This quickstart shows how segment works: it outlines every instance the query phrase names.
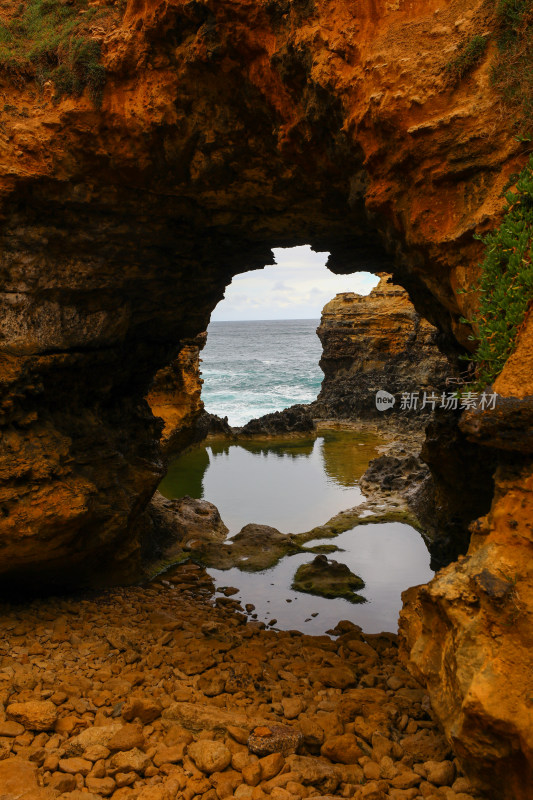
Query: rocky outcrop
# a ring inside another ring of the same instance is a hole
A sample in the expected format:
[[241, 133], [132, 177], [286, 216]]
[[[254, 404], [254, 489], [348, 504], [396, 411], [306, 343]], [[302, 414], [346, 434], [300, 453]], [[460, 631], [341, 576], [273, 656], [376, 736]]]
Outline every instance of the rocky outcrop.
[[315, 424], [313, 418], [312, 408], [299, 404], [290, 407], [280, 412], [275, 412], [264, 415], [260, 418], [251, 420], [241, 428], [234, 429], [234, 433], [243, 437], [256, 436], [283, 436], [295, 434], [307, 434], [315, 432]]
[[427, 425], [420, 455], [421, 459], [430, 468], [431, 482], [421, 487], [421, 493], [413, 498], [413, 508], [423, 526], [433, 538], [431, 549], [433, 560], [433, 567], [437, 569], [466, 552], [470, 541], [469, 525], [478, 517], [489, 511], [494, 495], [494, 473], [502, 455], [492, 448], [483, 447], [477, 442], [469, 441], [458, 427], [461, 412], [438, 410]]
[[318, 554], [313, 561], [299, 566], [294, 575], [291, 589], [298, 591], [328, 598], [334, 598], [341, 597], [353, 603], [365, 602], [365, 598], [359, 593], [365, 586], [365, 582], [358, 576], [351, 572], [347, 565], [327, 558], [324, 554]]
[[[429, 404], [422, 408], [424, 393], [441, 392], [445, 389], [445, 381], [455, 373], [452, 365], [437, 347], [438, 331], [417, 313], [404, 289], [393, 284], [388, 274], [381, 274], [379, 284], [366, 296], [349, 293], [339, 294], [324, 307], [317, 332], [323, 347], [320, 363], [324, 376], [319, 396], [313, 406], [315, 415], [327, 418], [356, 419], [387, 416], [402, 417], [428, 415], [432, 409]], [[418, 393], [418, 410], [401, 412], [402, 393]], [[376, 393], [379, 389], [395, 396], [395, 406], [377, 409]]]
[[533, 778], [531, 702], [528, 677], [531, 667], [533, 600], [530, 589], [533, 578], [530, 555], [533, 537], [531, 510], [533, 499], [533, 471], [530, 465], [501, 469], [496, 474], [497, 492], [490, 514], [472, 525], [473, 534], [467, 555], [441, 571], [428, 586], [413, 588], [404, 594], [404, 608], [401, 615], [401, 630], [412, 671], [427, 685], [433, 707], [471, 779], [491, 796], [526, 800], [530, 792]]
[[[432, 565], [436, 570], [467, 551], [470, 535], [467, 527], [475, 518], [489, 511], [494, 489], [493, 474], [499, 458], [494, 449], [481, 448], [478, 441], [469, 441], [457, 426], [462, 411], [443, 408], [442, 397], [449, 398], [462, 383], [456, 365], [438, 350], [438, 330], [417, 315], [406, 291], [393, 284], [387, 274], [382, 274], [379, 284], [366, 297], [350, 293], [340, 294], [324, 307], [318, 333], [324, 347], [320, 363], [325, 374], [318, 400], [311, 406], [314, 416], [346, 420], [373, 419], [399, 430], [399, 443], [408, 445], [408, 453], [381, 456], [373, 461], [363, 480], [363, 487], [402, 494], [422, 524], [431, 541]], [[521, 430], [523, 444], [527, 445], [528, 434], [525, 411], [508, 422], [504, 435], [511, 437]], [[376, 407], [376, 393], [381, 390], [395, 397], [394, 405]], [[475, 415], [487, 427], [491, 413], [501, 414], [502, 404], [498, 404], [498, 411]], [[416, 397], [415, 405], [402, 408], [404, 395]], [[425, 428], [425, 441], [409, 434]], [[424, 405], [424, 395], [435, 400]], [[521, 400], [508, 404], [515, 409]], [[466, 482], [470, 488], [468, 492], [462, 491]]]
[[481, 411], [478, 407], [467, 411], [462, 416], [460, 423], [461, 430], [469, 440], [481, 443], [485, 446], [516, 453], [529, 454], [533, 452], [533, 315], [530, 311], [525, 320], [514, 350], [501, 373], [496, 380], [492, 389], [496, 397], [492, 406]]
[[[530, 796], [533, 777], [533, 726], [528, 676], [531, 671], [531, 660], [533, 609], [531, 551], [533, 543], [533, 467], [531, 455], [521, 454], [522, 443], [516, 440], [514, 457], [508, 454], [512, 439], [508, 436], [504, 415], [489, 414], [491, 437], [486, 437], [485, 424], [472, 425], [472, 413], [467, 411], [461, 425], [468, 438], [480, 443], [489, 455], [501, 447], [501, 453], [495, 475], [495, 495], [489, 513], [472, 523], [470, 544], [466, 555], [437, 574], [434, 580], [426, 586], [414, 588], [405, 593], [401, 622], [404, 650], [412, 670], [428, 687], [431, 700], [448, 737], [472, 779], [492, 797], [525, 800]], [[527, 402], [531, 392], [531, 377], [525, 378], [522, 360], [513, 358], [493, 387], [498, 394]], [[516, 353], [522, 352], [529, 339], [529, 327], [525, 327], [517, 346]], [[497, 436], [497, 421], [502, 425]]]
[[163, 368], [156, 373], [148, 395], [147, 400], [154, 416], [162, 419], [164, 423], [161, 439], [161, 445], [165, 454], [182, 449], [194, 440], [198, 421], [204, 409], [201, 394], [202, 380], [200, 376], [200, 353], [206, 342], [207, 334], [203, 332], [193, 340], [183, 343], [178, 357], [168, 366]]

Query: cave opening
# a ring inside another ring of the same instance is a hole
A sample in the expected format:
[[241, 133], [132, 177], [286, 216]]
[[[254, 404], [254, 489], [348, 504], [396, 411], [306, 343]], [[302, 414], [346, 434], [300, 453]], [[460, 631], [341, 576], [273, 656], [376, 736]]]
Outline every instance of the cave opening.
[[[408, 491], [413, 502], [394, 506], [389, 516], [364, 505], [359, 483], [373, 458], [379, 460], [381, 441], [362, 440], [361, 432], [315, 430], [294, 440], [275, 431], [255, 430], [255, 441], [246, 441], [250, 421], [297, 404], [313, 404], [323, 376], [317, 368], [328, 335], [320, 343], [314, 332], [324, 303], [340, 296], [340, 317], [333, 322], [333, 339], [326, 345], [333, 396], [337, 395], [336, 423], [368, 421], [370, 400], [378, 431], [381, 423], [374, 404], [375, 388], [424, 389], [443, 381], [453, 369], [438, 348], [439, 333], [412, 305], [410, 293], [379, 268], [377, 275], [361, 272], [350, 273], [346, 262], [341, 275], [332, 275], [325, 266], [329, 253], [313, 251], [309, 245], [274, 249], [275, 263], [258, 270], [240, 272], [227, 287], [225, 299], [215, 307], [201, 355], [203, 383], [201, 394], [207, 416], [220, 418], [213, 428], [202, 430], [222, 439], [204, 441], [195, 451], [173, 461], [159, 488], [164, 497], [171, 500], [193, 499], [192, 512], [185, 501], [186, 517], [196, 513], [195, 502], [213, 504], [228, 530], [227, 542], [204, 543], [197, 528], [186, 551], [208, 567], [220, 585], [228, 581], [242, 588], [242, 598], [261, 602], [264, 620], [274, 604], [269, 591], [278, 596], [291, 590], [291, 569], [297, 562], [278, 557], [280, 545], [271, 537], [304, 536], [316, 529], [312, 545], [331, 554], [343, 543], [324, 544], [323, 531], [342, 509], [361, 507], [354, 517], [346, 517], [334, 534], [348, 537], [339, 560], [351, 557], [350, 531], [358, 530], [362, 557], [368, 571], [370, 604], [363, 613], [366, 626], [394, 626], [404, 588], [430, 580], [434, 571], [455, 558], [468, 547], [467, 522], [479, 513], [462, 495], [457, 516], [444, 519], [450, 510], [449, 495], [456, 491], [456, 483], [443, 489], [450, 473], [435, 487], [426, 464], [418, 459], [426, 425], [423, 417], [393, 436], [395, 448], [375, 472], [383, 500], [390, 490]], [[371, 291], [374, 296], [367, 315], [354, 329], [351, 305], [364, 302]], [[295, 618], [286, 613], [288, 606], [278, 604], [275, 616], [290, 627]], [[245, 578], [256, 569], [270, 569], [271, 580]], [[323, 605], [320, 620], [304, 620], [316, 632], [327, 616]], [[265, 562], [247, 551], [247, 546], [269, 552]], [[305, 386], [299, 374], [314, 367], [315, 373]], [[329, 396], [317, 416], [324, 418], [331, 409]], [[316, 274], [326, 276], [326, 286], [315, 286]], [[263, 527], [270, 528], [264, 548], [260, 544]], [[275, 360], [284, 365], [285, 383], [276, 368]], [[369, 524], [378, 526], [365, 545]], [[415, 428], [416, 447], [406, 446]], [[306, 353], [303, 342], [314, 342], [315, 348]], [[440, 518], [434, 509], [444, 496]], [[359, 513], [371, 516], [360, 526]], [[296, 384], [296, 396], [286, 390]], [[426, 456], [431, 464], [432, 454], [426, 446]], [[381, 574], [376, 576], [375, 565], [380, 563]], [[384, 554], [392, 556], [388, 568]], [[461, 441], [457, 457], [462, 458]], [[305, 279], [294, 281], [298, 273]]]
[[[217, 423], [205, 441], [174, 459], [159, 489], [165, 498], [176, 501], [189, 523], [184, 550], [206, 566], [219, 587], [228, 582], [239, 589], [241, 602], [250, 601], [263, 621], [274, 615], [282, 627], [304, 626], [308, 632], [323, 633], [337, 614], [351, 614], [348, 603], [360, 600], [341, 598], [341, 608], [312, 591], [316, 613], [307, 619], [308, 601], [291, 586], [297, 566], [306, 567], [311, 553], [325, 555], [340, 552], [329, 560], [328, 570], [337, 558], [346, 570], [364, 569], [367, 596], [357, 612], [367, 630], [394, 629], [401, 602], [401, 592], [409, 586], [430, 580], [433, 574], [426, 542], [408, 509], [393, 504], [386, 514], [360, 490], [360, 481], [372, 459], [378, 458], [386, 439], [354, 414], [350, 420], [320, 423], [307, 430], [248, 433], [248, 422], [261, 423], [262, 415], [315, 401], [323, 376], [318, 367], [323, 344], [315, 334], [325, 304], [333, 301], [359, 304], [377, 287], [384, 285], [389, 276], [360, 272], [336, 276], [326, 270], [327, 252], [313, 252], [309, 246], [274, 249], [275, 264], [236, 276], [212, 315], [206, 343], [201, 353], [202, 396], [207, 414], [225, 418], [226, 430]], [[211, 526], [215, 512], [228, 530], [227, 537], [213, 544], [211, 534], [189, 520], [205, 514]], [[350, 341], [361, 337], [363, 348], [371, 350], [365, 329], [368, 319], [349, 332], [344, 319], [343, 336]], [[418, 320], [409, 302], [406, 320], [410, 327], [402, 332], [407, 340]], [[377, 292], [390, 302], [389, 294], [408, 297], [397, 285], [388, 292]], [[389, 311], [373, 307], [369, 312], [381, 315]], [[345, 367], [350, 359], [345, 351], [341, 364]]]
[[325, 267], [330, 253], [312, 251], [310, 244], [291, 248], [277, 248], [273, 249], [274, 263], [257, 270], [236, 275], [212, 314], [206, 342], [201, 354], [202, 396], [206, 411], [228, 420], [230, 426], [242, 426], [254, 418], [284, 409], [295, 404], [308, 404], [316, 399], [323, 377], [319, 364], [322, 350], [320, 341], [316, 333], [323, 307], [339, 293], [352, 292], [364, 296], [379, 282], [370, 272], [336, 275]]

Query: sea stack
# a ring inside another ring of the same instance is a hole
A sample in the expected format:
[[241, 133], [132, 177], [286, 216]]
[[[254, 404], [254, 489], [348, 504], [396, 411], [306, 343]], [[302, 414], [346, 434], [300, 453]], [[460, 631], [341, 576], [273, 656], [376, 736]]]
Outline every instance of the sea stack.
[[424, 392], [443, 391], [447, 378], [453, 374], [453, 367], [437, 346], [438, 330], [417, 313], [406, 291], [393, 283], [390, 274], [380, 273], [380, 282], [367, 296], [350, 292], [337, 294], [323, 309], [317, 333], [323, 345], [323, 349], [320, 365], [325, 375], [319, 396], [312, 411], [316, 417], [350, 420], [381, 416], [381, 410], [376, 407], [376, 393], [380, 391], [395, 395], [395, 414], [398, 410], [402, 393], [419, 393], [421, 406]]

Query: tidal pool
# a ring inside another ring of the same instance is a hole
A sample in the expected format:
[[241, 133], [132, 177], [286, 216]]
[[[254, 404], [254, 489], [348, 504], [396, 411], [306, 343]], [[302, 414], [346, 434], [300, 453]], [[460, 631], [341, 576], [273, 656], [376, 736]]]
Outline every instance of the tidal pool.
[[373, 433], [338, 430], [325, 430], [317, 437], [238, 442], [216, 441], [189, 450], [172, 462], [158, 490], [167, 498], [176, 498], [188, 495], [197, 499], [205, 499], [215, 504], [231, 535], [238, 533], [244, 525], [252, 522], [272, 526], [284, 533], [300, 533], [326, 522], [339, 511], [359, 505], [365, 499], [357, 484], [371, 459], [377, 456], [377, 447], [382, 441]]
[[[189, 496], [214, 502], [230, 531], [229, 538], [250, 522], [270, 525], [285, 533], [301, 533], [325, 523], [340, 511], [356, 506], [365, 500], [358, 484], [371, 459], [377, 456], [380, 439], [374, 433], [326, 429], [316, 437], [232, 442], [217, 440], [191, 449], [174, 460], [159, 488], [167, 498]], [[342, 562], [366, 582], [360, 593], [367, 602], [355, 605], [341, 598], [329, 599], [294, 591], [290, 588], [297, 567], [314, 559], [314, 553], [301, 553], [284, 557], [274, 568], [261, 572], [247, 572], [234, 568], [227, 570], [208, 569], [218, 587], [233, 586], [240, 590], [234, 599], [254, 605], [258, 619], [268, 624], [275, 618], [275, 628], [296, 629], [313, 634], [323, 634], [341, 619], [350, 619], [368, 632], [396, 631], [402, 590], [431, 580], [430, 556], [420, 532], [399, 521], [358, 525], [334, 538], [309, 541], [307, 547], [324, 544], [337, 546], [341, 551], [328, 554], [328, 558]]]
[[287, 630], [295, 629], [312, 634], [323, 634], [341, 619], [347, 619], [361, 626], [365, 632], [397, 631], [398, 615], [401, 608], [401, 593], [409, 587], [430, 581], [434, 574], [430, 567], [430, 556], [420, 532], [406, 524], [397, 522], [361, 524], [333, 539], [315, 540], [308, 543], [308, 548], [323, 543], [336, 545], [344, 551], [328, 554], [328, 558], [344, 563], [365, 581], [366, 587], [359, 592], [368, 602], [355, 605], [341, 598], [332, 600], [291, 590], [291, 585], [294, 574], [299, 566], [313, 559], [313, 554], [301, 553], [286, 557], [272, 569], [261, 573], [246, 573], [235, 568], [225, 571], [209, 569], [218, 587], [235, 586], [240, 592], [232, 597], [243, 604], [251, 603], [256, 606], [257, 619], [268, 624], [273, 619], [277, 620], [275, 627]]

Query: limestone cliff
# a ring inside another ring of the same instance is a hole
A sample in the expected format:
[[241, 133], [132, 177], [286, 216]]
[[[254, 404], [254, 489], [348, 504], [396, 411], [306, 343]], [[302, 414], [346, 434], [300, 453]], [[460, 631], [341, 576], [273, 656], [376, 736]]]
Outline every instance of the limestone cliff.
[[161, 437], [161, 446], [165, 453], [180, 449], [190, 443], [195, 433], [195, 424], [204, 410], [204, 406], [201, 397], [202, 380], [200, 376], [200, 352], [205, 345], [207, 334], [203, 332], [193, 340], [183, 344], [178, 357], [168, 366], [158, 371], [151, 386], [147, 399], [153, 414], [163, 420], [164, 426]]
[[[516, 139], [513, 122], [488, 80], [497, 45], [491, 40], [465, 79], [450, 85], [446, 69], [460, 47], [493, 27], [494, 6], [479, 0], [393, 0], [224, 0], [128, 0], [124, 15], [108, 26], [92, 26], [86, 34], [101, 45], [106, 80], [99, 106], [87, 96], [54, 95], [53, 87], [39, 85], [39, 70], [21, 75], [6, 67], [0, 73], [3, 102], [0, 177], [0, 426], [0, 534], [2, 586], [88, 582], [105, 566], [116, 571], [128, 555], [141, 549], [148, 505], [164, 469], [156, 422], [145, 399], [154, 376], [178, 356], [181, 345], [206, 329], [211, 312], [234, 274], [270, 263], [272, 247], [306, 244], [330, 252], [329, 267], [337, 273], [392, 268], [395, 281], [407, 289], [418, 313], [437, 326], [447, 347], [470, 346], [460, 315], [469, 316], [475, 298], [460, 292], [475, 278], [481, 245], [472, 236], [497, 224], [502, 207], [501, 189], [525, 161], [527, 144]], [[515, 767], [532, 757], [522, 715], [495, 701], [490, 707], [491, 730], [501, 733], [506, 747], [492, 750], [491, 767], [497, 777], [513, 771], [517, 779], [494, 782], [494, 796], [525, 800], [531, 790]], [[418, 658], [420, 671], [465, 763], [479, 776], [491, 746], [484, 734], [486, 714], [475, 711], [453, 726], [439, 701], [436, 671]], [[468, 596], [458, 592], [437, 651], [447, 647], [458, 715], [469, 708], [468, 681], [461, 672], [463, 622], [471, 613]], [[513, 478], [523, 489], [513, 489], [503, 470], [489, 526], [497, 537], [504, 522], [500, 504], [529, 504], [525, 464]], [[526, 571], [511, 543], [528, 541], [527, 514], [521, 509], [506, 535], [507, 574], [517, 576], [516, 591], [525, 604], [530, 594], [520, 586]], [[504, 650], [509, 680], [518, 687], [528, 684], [521, 671], [528, 640], [519, 624], [507, 634], [517, 645]], [[482, 652], [497, 628], [498, 610], [483, 604], [484, 632], [472, 646]], [[429, 609], [408, 624], [428, 634], [433, 622]], [[488, 533], [483, 551], [487, 566], [495, 552]], [[19, 2], [3, 5], [3, 16], [18, 16]], [[460, 583], [460, 564], [445, 574]], [[516, 464], [531, 457], [510, 452]]]
[[[389, 281], [390, 275], [382, 274], [379, 284], [366, 296], [349, 293], [339, 294], [324, 307], [317, 332], [323, 347], [320, 365], [324, 373], [324, 379], [313, 411], [320, 417], [351, 419], [389, 415], [398, 417], [402, 393], [418, 392], [421, 406], [424, 392], [445, 391], [446, 379], [454, 374], [453, 367], [437, 348], [437, 330], [417, 314], [405, 290]], [[382, 412], [376, 409], [375, 396], [377, 390], [384, 390], [396, 396], [395, 406]], [[431, 406], [412, 412], [411, 416], [426, 416]]]
[[[426, 586], [412, 588], [405, 593], [401, 622], [405, 653], [412, 669], [428, 686], [432, 702], [449, 738], [472, 779], [492, 797], [513, 799], [529, 797], [533, 783], [533, 714], [530, 687], [532, 672], [531, 653], [533, 646], [533, 570], [531, 556], [533, 545], [533, 469], [530, 456], [525, 454], [531, 435], [531, 411], [533, 403], [532, 370], [523, 370], [531, 348], [533, 320], [530, 316], [523, 329], [515, 351], [493, 387], [499, 396], [495, 411], [487, 414], [487, 422], [476, 412], [465, 412], [460, 424], [469, 439], [501, 449], [505, 453], [495, 474], [496, 491], [490, 512], [471, 524], [472, 535], [467, 555], [437, 574], [434, 580]], [[509, 403], [522, 423], [521, 436], [509, 424]]]

